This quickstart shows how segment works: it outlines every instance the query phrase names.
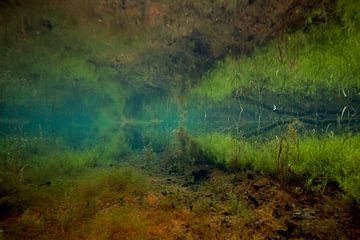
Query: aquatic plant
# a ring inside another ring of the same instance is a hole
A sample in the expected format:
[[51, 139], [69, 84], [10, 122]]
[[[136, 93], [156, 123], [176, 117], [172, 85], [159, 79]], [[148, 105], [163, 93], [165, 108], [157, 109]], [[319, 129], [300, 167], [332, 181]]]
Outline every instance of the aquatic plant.
[[[299, 163], [300, 159], [300, 155], [299, 142], [296, 131], [297, 131], [296, 126], [297, 122], [296, 121], [288, 125], [288, 129], [286, 133], [278, 141], [278, 149], [275, 160], [276, 164], [276, 175], [282, 187], [285, 187], [289, 181], [292, 174], [292, 165]], [[290, 154], [294, 154], [295, 152], [296, 156], [290, 156]]]
[[343, 89], [347, 93], [358, 94], [352, 89], [360, 89], [360, 82], [358, 76], [357, 60], [360, 53], [360, 49], [357, 43], [359, 36], [358, 28], [360, 21], [355, 9], [359, 7], [355, 0], [350, 2], [338, 1], [337, 12], [342, 20], [341, 22], [330, 17], [326, 24], [307, 27], [307, 32], [299, 31], [287, 33], [256, 50], [249, 56], [242, 56], [238, 58], [229, 57], [218, 62], [213, 70], [209, 71], [203, 78], [199, 85], [193, 89], [191, 94], [197, 94], [203, 96], [207, 96], [219, 101], [236, 94], [256, 96], [262, 92], [270, 92], [277, 95], [286, 94], [291, 94], [295, 96], [314, 96], [320, 101], [327, 97], [322, 90], [325, 86], [329, 92]]
[[[6, 184], [11, 191], [4, 192], [4, 183], [0, 184], [1, 189], [0, 202], [1, 209], [5, 205], [10, 212], [16, 211], [19, 216], [17, 224], [7, 229], [8, 233], [18, 238], [27, 237], [46, 237], [50, 238], [68, 235], [72, 235], [76, 238], [91, 230], [93, 236], [101, 236], [111, 234], [117, 229], [128, 228], [143, 234], [142, 226], [135, 216], [131, 216], [132, 221], [122, 221], [129, 215], [135, 214], [132, 210], [125, 206], [119, 205], [119, 199], [133, 199], [142, 198], [149, 188], [146, 177], [137, 170], [130, 168], [120, 167], [122, 168], [115, 167], [111, 168], [99, 168], [80, 172], [74, 176], [59, 176], [53, 179], [51, 184], [47, 186], [25, 183], [7, 181]], [[112, 213], [104, 214], [100, 209], [105, 209], [110, 206], [112, 207]], [[81, 219], [90, 219], [88, 225], [82, 223]], [[28, 226], [35, 230], [32, 232], [26, 231]], [[94, 228], [93, 222], [101, 225]], [[5, 175], [1, 175], [2, 180]]]
[[[360, 146], [359, 135], [350, 135], [346, 134], [341, 136], [332, 135], [328, 136], [322, 136], [312, 135], [299, 137], [293, 134], [290, 127], [290, 133], [286, 133], [284, 137], [279, 140], [274, 139], [266, 142], [256, 142], [248, 140], [237, 140], [228, 135], [217, 133], [196, 137], [195, 140], [206, 153], [212, 156], [216, 163], [224, 166], [233, 169], [232, 161], [236, 155], [238, 164], [237, 169], [251, 169], [265, 173], [277, 177], [284, 186], [288, 184], [295, 173], [297, 179], [300, 175], [304, 180], [296, 183], [297, 185], [304, 181], [303, 189], [323, 191], [329, 181], [337, 182], [340, 186], [348, 195], [359, 201], [359, 152]], [[315, 185], [321, 184], [320, 188]]]
[[60, 140], [53, 141], [53, 138], [40, 137], [17, 137], [19, 136], [8, 137], [3, 144], [3, 148], [0, 151], [0, 161], [1, 171], [10, 173], [22, 181], [28, 181], [35, 182], [39, 184], [46, 182], [58, 176], [66, 174], [70, 175], [75, 174], [84, 169], [100, 166], [107, 166], [111, 164], [117, 164], [121, 159], [129, 150], [122, 134], [118, 132], [119, 135], [115, 135], [110, 137], [107, 145], [100, 142], [97, 144], [91, 144], [81, 149], [75, 149], [69, 146]]
[[215, 159], [216, 163], [231, 169], [243, 169], [241, 170], [253, 169], [269, 173], [274, 171], [275, 167], [275, 161], [273, 161], [275, 142], [263, 143], [252, 142], [244, 140], [235, 139], [229, 135], [218, 133], [214, 133], [201, 136], [196, 136], [194, 140], [206, 154]]
[[238, 215], [247, 220], [247, 221], [251, 221], [251, 220], [253, 217], [250, 209], [247, 202], [239, 196], [237, 196], [237, 194], [230, 192], [229, 194], [228, 192], [229, 202], [229, 212], [234, 215]]
[[151, 166], [149, 165], [152, 164], [153, 160], [153, 155], [154, 153], [150, 142], [148, 145], [144, 146], [143, 150], [145, 161], [147, 166]]
[[[158, 221], [169, 218], [166, 213], [175, 212], [176, 222], [169, 221], [174, 229], [185, 228], [177, 237], [189, 238], [188, 231], [200, 232], [202, 238], [213, 238], [213, 233], [222, 235], [230, 230], [251, 237], [255, 232], [243, 230], [244, 220], [258, 228], [258, 223], [268, 225], [268, 212], [266, 222], [254, 221], [250, 207], [237, 192], [241, 179], [218, 182], [211, 188], [201, 190], [201, 186], [214, 184], [218, 170], [209, 169], [209, 162], [225, 170], [224, 179], [232, 179], [227, 174], [242, 175], [236, 171], [255, 171], [254, 175], [249, 173], [247, 183], [260, 173], [278, 180], [283, 189], [271, 180], [271, 189], [322, 194], [330, 189], [360, 203], [360, 136], [348, 132], [359, 129], [359, 104], [360, 6], [357, 0], [319, 1], [300, 1], [304, 7], [299, 8], [285, 1], [281, 1], [197, 0], [148, 1], [96, 0], [38, 0], [24, 1], [0, 0], [0, 216], [4, 217], [5, 231], [0, 225], [0, 240], [3, 233], [15, 239], [88, 239], [149, 238], [148, 219]], [[146, 170], [152, 173], [152, 187], [143, 173], [144, 161]], [[292, 227], [285, 230], [271, 229], [271, 233], [288, 234]], [[167, 174], [162, 184], [155, 173]], [[157, 229], [150, 231], [169, 230], [156, 222]], [[121, 164], [132, 164], [141, 168], [124, 168]], [[189, 217], [192, 227], [182, 223]], [[297, 132], [301, 121], [306, 127]], [[214, 214], [223, 210], [220, 220]], [[257, 203], [255, 198], [248, 194], [250, 201]], [[197, 170], [196, 163], [207, 169]], [[158, 188], [149, 196], [148, 190]]]

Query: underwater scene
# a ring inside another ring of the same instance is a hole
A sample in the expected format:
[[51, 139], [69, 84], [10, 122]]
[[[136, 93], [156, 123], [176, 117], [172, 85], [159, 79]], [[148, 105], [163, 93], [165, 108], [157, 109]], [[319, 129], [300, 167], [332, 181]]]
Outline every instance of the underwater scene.
[[13, 239], [57, 240], [72, 239], [100, 240], [105, 239], [327, 239], [360, 239], [360, 1], [356, 0], [0, 0], [0, 240]]

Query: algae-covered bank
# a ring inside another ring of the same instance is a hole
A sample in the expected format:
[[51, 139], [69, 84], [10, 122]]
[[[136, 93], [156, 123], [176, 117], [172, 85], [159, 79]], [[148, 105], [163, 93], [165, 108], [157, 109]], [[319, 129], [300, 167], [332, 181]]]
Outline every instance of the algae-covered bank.
[[360, 2], [355, 0], [67, 0], [0, 0], [0, 239], [95, 239], [360, 239]]

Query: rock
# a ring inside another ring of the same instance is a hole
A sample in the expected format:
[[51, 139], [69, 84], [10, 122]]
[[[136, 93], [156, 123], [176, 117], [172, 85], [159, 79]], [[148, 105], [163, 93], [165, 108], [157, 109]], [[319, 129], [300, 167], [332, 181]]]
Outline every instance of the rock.
[[220, 197], [220, 201], [228, 201], [229, 199], [229, 197], [225, 195], [224, 195]]
[[293, 207], [293, 204], [291, 204], [287, 202], [286, 202], [284, 206], [285, 210], [288, 211], [292, 211]]
[[269, 179], [264, 177], [263, 177], [259, 179], [253, 184], [253, 187], [257, 190], [261, 188], [268, 187], [272, 186], [271, 185], [271, 183]]
[[170, 175], [174, 176], [178, 176], [183, 175], [184, 172], [183, 169], [180, 168], [182, 167], [175, 165], [171, 166], [170, 165], [168, 172]]
[[165, 196], [173, 194], [173, 192], [165, 190], [164, 190], [160, 192], [162, 193], [161, 194]]
[[227, 228], [231, 227], [231, 222], [227, 219], [223, 219], [221, 223], [221, 225], [225, 226]]
[[282, 228], [280, 228], [276, 230], [276, 233], [280, 235], [285, 236], [287, 235], [288, 228], [286, 227]]
[[232, 215], [232, 214], [226, 211], [221, 213], [223, 214], [221, 215], [228, 216]]
[[184, 226], [186, 228], [190, 228], [192, 227], [188, 224], [184, 224], [181, 226]]
[[279, 209], [275, 209], [272, 214], [273, 217], [277, 219], [281, 218], [281, 214]]
[[49, 187], [51, 185], [51, 181], [47, 181], [46, 183], [43, 183], [38, 186], [45, 186]]
[[[36, 34], [41, 34], [49, 32], [53, 29], [54, 25], [53, 24], [50, 20], [44, 19], [40, 19], [39, 22], [37, 29]], [[30, 28], [33, 30], [33, 27]]]
[[307, 208], [304, 208], [304, 209], [297, 211], [296, 211], [292, 214], [291, 219], [302, 220], [309, 220], [314, 219], [314, 217], [315, 211], [311, 209]]
[[250, 180], [254, 180], [254, 175], [253, 175], [250, 173], [247, 174], [247, 179]]
[[125, 199], [122, 197], [120, 197], [119, 200], [119, 204], [122, 206], [126, 205], [125, 204]]
[[296, 225], [290, 222], [287, 222], [287, 225], [283, 227], [277, 229], [276, 232], [278, 234], [287, 238], [291, 236], [295, 231], [297, 227]]
[[254, 207], [259, 207], [260, 205], [256, 199], [256, 197], [255, 199], [252, 195], [248, 195], [248, 199], [256, 206]]
[[240, 177], [234, 177], [231, 182], [234, 184], [237, 184], [243, 181], [242, 180]]
[[192, 174], [195, 183], [199, 182], [200, 181], [205, 180], [209, 178], [210, 178], [210, 174], [209, 170], [205, 169], [198, 169], [200, 170], [196, 170], [192, 171], [191, 176]]

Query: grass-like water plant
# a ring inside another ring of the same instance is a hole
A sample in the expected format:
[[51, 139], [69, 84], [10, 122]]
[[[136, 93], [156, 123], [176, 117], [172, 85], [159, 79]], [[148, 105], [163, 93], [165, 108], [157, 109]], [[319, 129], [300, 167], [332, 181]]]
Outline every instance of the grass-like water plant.
[[298, 31], [290, 34], [286, 33], [255, 51], [249, 56], [244, 55], [236, 58], [230, 57], [220, 61], [216, 64], [215, 68], [205, 75], [199, 85], [192, 90], [191, 94], [210, 97], [216, 100], [220, 101], [230, 96], [235, 92], [241, 95], [255, 95], [262, 91], [266, 91], [276, 95], [287, 94], [306, 96], [312, 96], [319, 99], [327, 96], [323, 92], [324, 87], [328, 92], [342, 90], [347, 94], [358, 94], [352, 90], [360, 88], [358, 61], [360, 54], [360, 47], [358, 43], [359, 36], [359, 18], [357, 12], [359, 5], [356, 1], [338, 1], [337, 8], [338, 18], [329, 18], [325, 24], [320, 25], [310, 24], [305, 31]]
[[319, 136], [318, 135], [296, 136], [288, 132], [283, 138], [270, 140], [266, 142], [259, 142], [232, 138], [230, 135], [215, 133], [196, 137], [195, 140], [206, 153], [212, 156], [216, 163], [232, 169], [236, 166], [237, 169], [251, 169], [275, 176], [285, 185], [291, 180], [291, 176], [300, 176], [305, 183], [304, 188], [311, 191], [322, 192], [329, 182], [337, 182], [341, 189], [360, 202], [359, 166], [360, 160], [359, 156], [360, 142], [360, 135], [345, 134], [340, 136], [333, 135]]

